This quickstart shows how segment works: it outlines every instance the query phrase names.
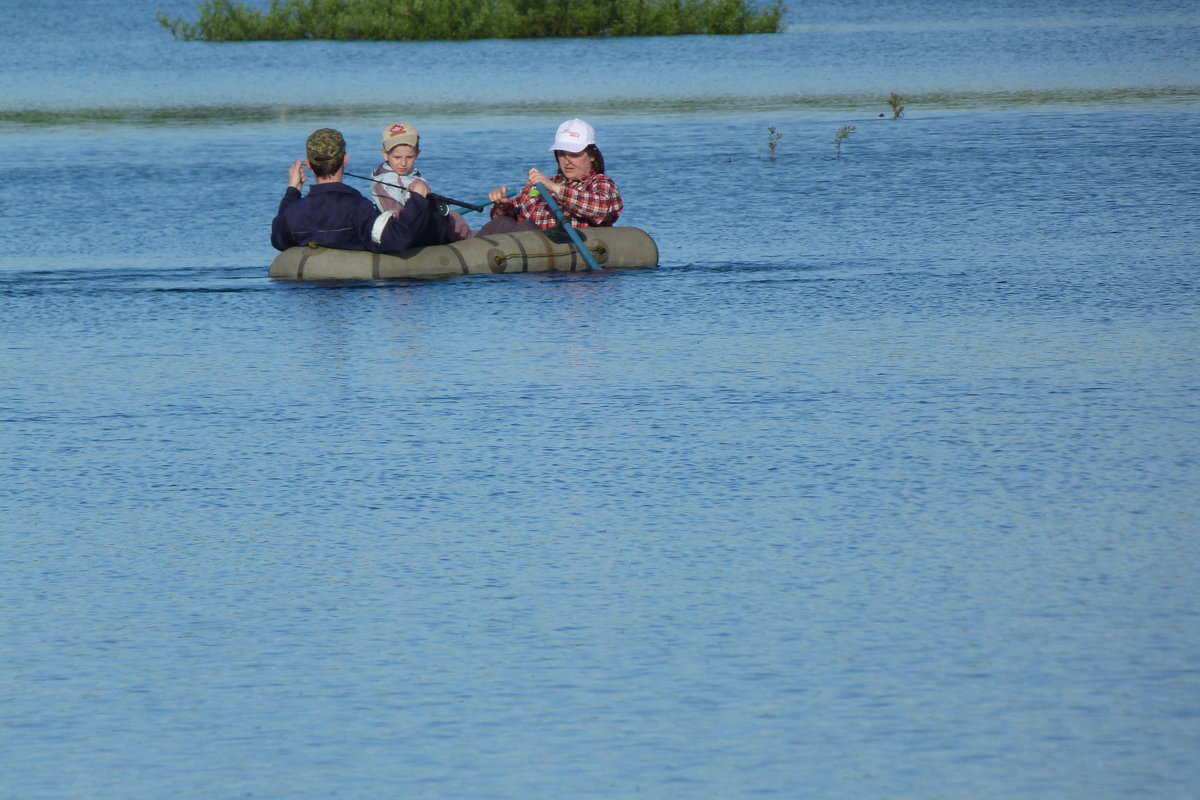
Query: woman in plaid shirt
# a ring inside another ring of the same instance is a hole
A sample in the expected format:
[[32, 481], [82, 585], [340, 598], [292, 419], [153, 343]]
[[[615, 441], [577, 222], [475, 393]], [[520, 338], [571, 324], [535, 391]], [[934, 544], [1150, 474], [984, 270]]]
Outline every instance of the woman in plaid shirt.
[[533, 189], [551, 192], [568, 221], [576, 228], [613, 226], [624, 207], [617, 185], [605, 174], [604, 159], [596, 145], [594, 129], [587, 123], [577, 118], [560, 124], [551, 150], [555, 153], [559, 171], [552, 179], [536, 168], [529, 169], [527, 184], [515, 199], [508, 198], [506, 185], [491, 192], [488, 199], [493, 204], [491, 221], [481, 228], [477, 236], [521, 230], [537, 230], [553, 228], [558, 223], [542, 196], [530, 196]]

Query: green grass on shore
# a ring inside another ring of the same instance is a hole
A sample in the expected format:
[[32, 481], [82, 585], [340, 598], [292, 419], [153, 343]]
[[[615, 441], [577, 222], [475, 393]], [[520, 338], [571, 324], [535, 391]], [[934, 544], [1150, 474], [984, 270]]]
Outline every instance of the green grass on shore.
[[783, 30], [784, 0], [763, 0], [762, 7], [752, 5], [753, 0], [272, 0], [267, 12], [230, 0], [207, 0], [199, 7], [200, 19], [193, 23], [159, 13], [158, 20], [179, 40], [212, 42], [315, 39], [334, 40], [457, 40], [505, 38], [773, 33]]

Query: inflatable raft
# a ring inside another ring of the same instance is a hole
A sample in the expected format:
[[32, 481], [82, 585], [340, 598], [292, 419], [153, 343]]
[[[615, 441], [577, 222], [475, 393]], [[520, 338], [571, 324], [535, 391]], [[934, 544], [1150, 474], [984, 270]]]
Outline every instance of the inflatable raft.
[[[588, 271], [587, 263], [562, 232], [553, 230], [542, 232], [526, 231], [472, 238], [453, 244], [416, 248], [398, 256], [359, 251], [336, 250], [317, 246], [291, 248], [279, 254], [270, 266], [269, 277], [296, 280], [375, 280], [410, 277], [433, 278], [463, 275], [558, 271]], [[650, 268], [658, 265], [658, 249], [653, 239], [641, 229], [626, 227], [576, 229], [601, 268]]]

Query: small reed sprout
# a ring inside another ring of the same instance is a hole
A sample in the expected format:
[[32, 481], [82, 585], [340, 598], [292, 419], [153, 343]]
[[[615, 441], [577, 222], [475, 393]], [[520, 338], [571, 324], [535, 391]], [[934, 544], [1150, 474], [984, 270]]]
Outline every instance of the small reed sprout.
[[856, 129], [854, 126], [846, 125], [840, 128], [834, 138], [835, 150], [835, 160], [840, 160], [840, 157], [842, 145]]
[[775, 126], [768, 126], [768, 148], [771, 160], [775, 161], [775, 152], [777, 144], [782, 137], [781, 133], [777, 132]]
[[892, 119], [897, 119], [901, 118], [905, 109], [903, 97], [894, 92], [889, 95], [887, 102], [891, 109], [893, 114]]

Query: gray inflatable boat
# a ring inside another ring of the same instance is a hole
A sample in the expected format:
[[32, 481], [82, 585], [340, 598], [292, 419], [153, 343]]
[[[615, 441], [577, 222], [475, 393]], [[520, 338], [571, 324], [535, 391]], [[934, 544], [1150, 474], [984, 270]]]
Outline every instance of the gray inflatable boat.
[[[465, 275], [557, 271], [588, 271], [587, 264], [565, 235], [554, 230], [542, 232], [526, 231], [472, 238], [453, 244], [416, 248], [398, 256], [315, 247], [293, 247], [279, 254], [270, 266], [269, 277], [296, 280], [377, 280], [408, 277], [435, 278]], [[651, 268], [658, 266], [658, 249], [653, 239], [641, 229], [626, 227], [576, 229], [601, 268]]]

